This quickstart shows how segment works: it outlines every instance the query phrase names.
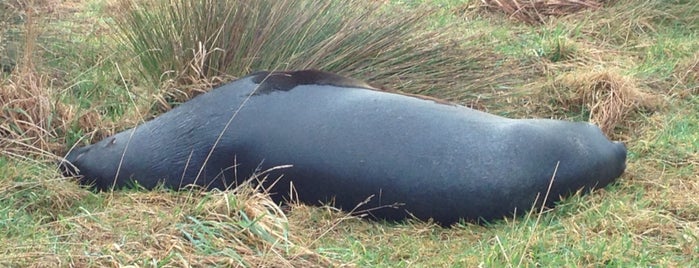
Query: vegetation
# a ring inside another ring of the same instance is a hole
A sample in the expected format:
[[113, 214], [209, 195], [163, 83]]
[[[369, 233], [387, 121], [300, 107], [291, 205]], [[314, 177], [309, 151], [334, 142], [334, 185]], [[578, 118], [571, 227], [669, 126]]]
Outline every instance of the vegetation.
[[[0, 2], [0, 251], [0, 266], [298, 266], [323, 267], [348, 265], [380, 267], [423, 266], [695, 266], [699, 261], [699, 72], [699, 2], [653, 0], [577, 1], [455, 0], [327, 1], [314, 0], [250, 1], [123, 1], [101, 0], [67, 1], [24, 0]], [[371, 222], [332, 209], [293, 205], [287, 212], [271, 202], [264, 193], [248, 186], [225, 192], [136, 190], [96, 194], [61, 176], [53, 163], [72, 145], [94, 142], [117, 131], [134, 126], [219, 83], [261, 69], [280, 70], [310, 67], [331, 71], [365, 80], [384, 89], [430, 95], [509, 117], [550, 117], [597, 122], [610, 137], [626, 142], [629, 152], [628, 170], [616, 184], [585, 196], [572, 196], [553, 209], [482, 225], [462, 223], [449, 228], [410, 220], [400, 223]]]
[[[490, 68], [482, 68], [488, 57], [488, 50], [483, 48], [467, 50], [462, 46], [454, 46], [446, 34], [435, 31], [424, 31], [425, 16], [435, 12], [429, 7], [417, 12], [360, 0], [340, 1], [307, 0], [301, 1], [170, 1], [147, 2], [141, 5], [132, 4], [126, 7], [126, 14], [115, 18], [126, 45], [139, 60], [143, 76], [158, 85], [165, 82], [178, 88], [166, 87], [168, 95], [179, 101], [191, 98], [191, 92], [183, 92], [182, 87], [187, 85], [204, 83], [206, 88], [221, 80], [228, 80], [230, 76], [242, 76], [258, 70], [299, 69], [315, 68], [355, 77], [361, 77], [379, 86], [391, 85], [391, 90], [422, 91], [464, 80], [490, 79], [499, 75]], [[382, 17], [391, 12], [392, 17]]]

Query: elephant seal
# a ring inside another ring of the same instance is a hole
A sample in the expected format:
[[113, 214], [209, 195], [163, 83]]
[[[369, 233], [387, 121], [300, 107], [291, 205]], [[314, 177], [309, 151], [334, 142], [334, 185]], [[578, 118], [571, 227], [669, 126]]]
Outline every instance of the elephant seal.
[[412, 216], [424, 220], [431, 218], [446, 226], [462, 219], [472, 221], [497, 219], [530, 209], [534, 204], [551, 206], [562, 197], [580, 190], [584, 192], [610, 184], [625, 171], [626, 149], [622, 143], [609, 141], [597, 126], [587, 123], [542, 119], [509, 119], [453, 104], [376, 90], [362, 82], [319, 71], [305, 70], [293, 72], [260, 72], [226, 84], [194, 98], [152, 120], [93, 144], [70, 151], [62, 165], [67, 175], [78, 174], [82, 182], [103, 190], [126, 186], [131, 180], [148, 189], [160, 184], [176, 189], [192, 184], [211, 189], [223, 189], [236, 185], [257, 172], [286, 164], [292, 167], [272, 171], [268, 175], [282, 179], [263, 181], [276, 201], [288, 200], [289, 194], [308, 205], [327, 202], [346, 211], [362, 211], [378, 219], [399, 220]]

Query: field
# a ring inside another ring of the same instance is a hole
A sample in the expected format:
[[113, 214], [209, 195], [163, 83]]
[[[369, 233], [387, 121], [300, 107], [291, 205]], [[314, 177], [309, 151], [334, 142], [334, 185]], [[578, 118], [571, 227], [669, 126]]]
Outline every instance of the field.
[[[492, 0], [435, 0], [337, 1], [303, 0], [215, 1], [22, 0], [0, 2], [0, 267], [185, 267], [189, 266], [320, 267], [348, 266], [371, 267], [558, 267], [562, 266], [677, 267], [699, 266], [699, 25], [699, 1], [685, 0], [532, 1]], [[314, 67], [363, 80], [382, 89], [428, 95], [504, 116], [515, 118], [549, 118], [595, 122], [611, 139], [624, 141], [629, 151], [626, 173], [615, 184], [587, 195], [569, 197], [552, 209], [485, 224], [459, 223], [450, 228], [412, 220], [396, 223], [365, 220], [327, 207], [277, 206], [264, 193], [250, 187], [211, 192], [136, 189], [96, 193], [61, 175], [55, 163], [71, 146], [91, 143], [147, 120], [216, 85], [258, 70], [283, 70]]]

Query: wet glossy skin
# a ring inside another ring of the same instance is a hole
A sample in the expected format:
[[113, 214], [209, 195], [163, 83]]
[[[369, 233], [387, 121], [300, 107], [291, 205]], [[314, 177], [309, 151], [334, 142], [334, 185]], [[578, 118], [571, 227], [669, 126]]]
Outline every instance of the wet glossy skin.
[[[529, 210], [539, 194], [543, 197], [558, 163], [558, 167], [547, 205], [577, 190], [604, 187], [622, 174], [625, 168], [626, 150], [623, 144], [609, 141], [595, 125], [543, 119], [509, 119], [458, 106], [407, 96], [377, 91], [341, 83], [336, 86], [329, 80], [317, 85], [308, 80], [292, 78], [305, 73], [288, 73], [283, 80], [268, 79], [258, 91], [261, 74], [246, 77], [199, 96], [160, 116], [133, 129], [119, 133], [95, 144], [74, 150], [65, 158], [79, 168], [83, 183], [94, 184], [97, 189], [125, 186], [131, 178], [148, 189], [162, 182], [168, 187], [177, 188], [192, 183], [213, 188], [225, 188], [250, 177], [253, 172], [281, 165], [294, 166], [272, 172], [266, 182], [271, 182], [283, 175], [272, 190], [275, 200], [287, 199], [291, 180], [300, 201], [311, 204], [332, 201], [339, 208], [350, 210], [372, 195], [372, 200], [357, 210], [381, 207], [370, 212], [376, 218], [399, 220], [409, 216], [406, 211], [421, 219], [432, 218], [445, 225], [463, 219], [495, 219]], [[220, 140], [202, 169], [202, 165], [220, 135]], [[226, 130], [226, 125], [235, 113]]]

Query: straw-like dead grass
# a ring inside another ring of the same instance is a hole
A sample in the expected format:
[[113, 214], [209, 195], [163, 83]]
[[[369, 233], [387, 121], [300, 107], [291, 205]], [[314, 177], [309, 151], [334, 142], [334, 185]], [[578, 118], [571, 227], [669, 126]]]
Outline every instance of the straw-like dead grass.
[[[588, 16], [586, 13], [581, 16], [571, 16], [570, 24], [584, 20], [590, 20], [579, 29], [588, 36], [592, 37], [598, 45], [624, 49], [630, 51], [635, 51], [637, 47], [647, 47], [657, 42], [657, 35], [673, 34], [673, 28], [678, 27], [683, 30], [696, 32], [699, 28], [699, 2], [693, 1], [677, 1], [671, 2], [660, 0], [635, 1], [627, 0], [617, 0], [613, 1], [604, 1], [604, 6]], [[638, 55], [642, 57], [646, 55]]]
[[[64, 179], [42, 180], [49, 170], [38, 169], [34, 173], [20, 166], [0, 170], [4, 179], [0, 179], [0, 203], [17, 207], [16, 217], [31, 217], [36, 219], [36, 226], [24, 226], [25, 229], [37, 228], [47, 235], [31, 236], [16, 241], [12, 236], [0, 238], [0, 243], [11, 247], [0, 246], [0, 265], [11, 265], [54, 266], [59, 265], [82, 266], [164, 265], [170, 267], [213, 266], [252, 267], [333, 267], [341, 264], [317, 253], [298, 243], [295, 235], [290, 232], [286, 216], [265, 192], [246, 184], [224, 192], [204, 192], [197, 190], [186, 192], [170, 192], [162, 190], [150, 192], [120, 192], [93, 194]], [[91, 204], [75, 205], [86, 198], [91, 199]], [[3, 207], [2, 211], [13, 208]]]
[[66, 125], [63, 115], [69, 109], [56, 100], [54, 90], [49, 84], [49, 78], [39, 72], [40, 61], [37, 54], [38, 48], [37, 39], [42, 33], [41, 22], [37, 17], [40, 10], [34, 9], [33, 5], [19, 1], [20, 6], [24, 8], [23, 17], [25, 21], [23, 28], [22, 55], [17, 65], [6, 80], [0, 82], [0, 118], [2, 122], [0, 126], [0, 149], [4, 153], [19, 156], [38, 155], [51, 156], [53, 152], [62, 146], [57, 141], [57, 130], [65, 129]]
[[695, 53], [692, 57], [685, 61], [680, 63], [673, 75], [678, 84], [674, 86], [678, 86], [683, 90], [678, 93], [678, 97], [683, 98], [691, 97], [695, 95], [699, 94], [699, 53]]
[[618, 126], [629, 126], [627, 121], [634, 113], [646, 111], [654, 111], [661, 107], [663, 99], [658, 96], [641, 90], [631, 77], [624, 76], [613, 70], [606, 69], [604, 70], [593, 70], [575, 71], [562, 74], [554, 82], [553, 93], [557, 101], [565, 107], [583, 107], [589, 111], [589, 120], [600, 127], [605, 134], [613, 136], [614, 128]]
[[578, 12], [582, 10], [596, 10], [602, 6], [601, 1], [591, 0], [480, 0], [486, 8], [502, 12], [510, 16], [511, 18], [531, 24], [539, 24], [547, 21], [547, 17], [552, 16], [563, 16]]

